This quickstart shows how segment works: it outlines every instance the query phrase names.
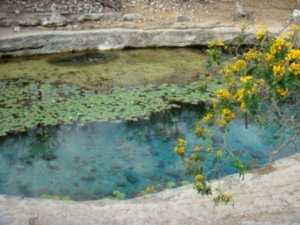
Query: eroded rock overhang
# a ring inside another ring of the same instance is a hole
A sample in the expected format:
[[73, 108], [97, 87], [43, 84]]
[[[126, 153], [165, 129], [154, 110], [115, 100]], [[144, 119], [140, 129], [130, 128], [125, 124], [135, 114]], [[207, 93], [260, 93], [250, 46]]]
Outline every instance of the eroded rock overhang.
[[[228, 27], [220, 27], [216, 28], [178, 29], [157, 29], [153, 30], [133, 29], [122, 29], [124, 28], [113, 29], [81, 31], [39, 31], [17, 34], [5, 37], [0, 37], [0, 56], [21, 56], [56, 53], [89, 50], [107, 50], [129, 48], [165, 47], [206, 46], [213, 37], [222, 39], [226, 43], [232, 43], [240, 33], [239, 29]], [[254, 36], [254, 32], [250, 32], [248, 37], [245, 43], [250, 43]]]

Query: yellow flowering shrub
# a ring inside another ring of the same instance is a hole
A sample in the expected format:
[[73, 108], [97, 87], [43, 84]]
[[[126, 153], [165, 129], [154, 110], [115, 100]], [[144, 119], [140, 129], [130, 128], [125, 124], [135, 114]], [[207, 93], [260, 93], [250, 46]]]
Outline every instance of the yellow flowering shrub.
[[285, 75], [286, 71], [285, 67], [281, 65], [274, 65], [273, 68], [273, 72], [274, 76], [279, 77], [281, 77]]
[[289, 68], [289, 72], [290, 72], [294, 75], [300, 75], [300, 63], [298, 63], [294, 62], [290, 64]]
[[[223, 50], [229, 48], [219, 39], [215, 39], [209, 44], [208, 49], [209, 60], [208, 69], [214, 73], [218, 73], [225, 77], [222, 89], [216, 90], [215, 95], [217, 100], [209, 105], [206, 113], [201, 120], [196, 123], [195, 130], [195, 134], [202, 142], [196, 142], [192, 151], [187, 151], [189, 147], [186, 141], [182, 139], [178, 139], [178, 145], [173, 150], [180, 156], [181, 156], [189, 174], [193, 175], [195, 181], [194, 186], [197, 191], [203, 195], [207, 195], [212, 193], [208, 180], [208, 174], [218, 171], [220, 164], [230, 161], [242, 176], [249, 168], [243, 161], [241, 156], [227, 146], [225, 138], [222, 147], [218, 146], [214, 146], [214, 132], [224, 132], [224, 138], [226, 133], [230, 128], [230, 124], [236, 117], [244, 119], [246, 129], [249, 122], [255, 118], [259, 121], [263, 121], [262, 115], [267, 115], [266, 120], [278, 121], [278, 117], [284, 114], [288, 110], [280, 110], [281, 103], [285, 107], [286, 102], [298, 101], [294, 111], [298, 111], [300, 106], [299, 100], [300, 94], [300, 82], [299, 78], [300, 72], [300, 49], [295, 47], [294, 43], [300, 39], [300, 27], [294, 27], [277, 37], [273, 37], [269, 35], [267, 27], [263, 25], [257, 25], [256, 39], [257, 43], [252, 47], [237, 55], [233, 59], [226, 62], [220, 58]], [[288, 116], [284, 116], [285, 123], [290, 122], [297, 129], [295, 134], [300, 135], [300, 121], [299, 114], [293, 115], [289, 112]], [[229, 203], [232, 199], [232, 195], [225, 193], [220, 189], [217, 189], [217, 195], [214, 199], [215, 203], [222, 202]], [[204, 166], [208, 161], [212, 165], [209, 168]]]
[[287, 54], [286, 59], [288, 61], [296, 60], [300, 60], [300, 49], [291, 49], [289, 53]]
[[245, 60], [241, 59], [240, 59], [236, 61], [235, 62], [232, 66], [232, 70], [236, 72], [246, 69], [247, 65], [247, 62]]
[[248, 83], [252, 81], [252, 76], [246, 75], [248, 76], [244, 76], [240, 78], [240, 82], [243, 83]]
[[250, 50], [247, 51], [249, 52], [244, 53], [244, 56], [245, 60], [250, 61], [259, 60], [259, 56], [260, 54], [258, 50], [254, 49], [250, 49]]
[[203, 175], [202, 174], [198, 174], [195, 176], [195, 180], [198, 181], [199, 181], [203, 179]]
[[226, 90], [221, 89], [216, 92], [218, 100], [219, 99], [231, 99], [232, 97], [231, 93], [227, 90]]
[[210, 121], [213, 116], [211, 113], [206, 114], [203, 118], [203, 121], [207, 122]]
[[226, 109], [222, 109], [222, 118], [226, 120], [228, 122], [232, 121], [231, 120], [235, 118], [235, 114], [229, 109], [225, 108]]

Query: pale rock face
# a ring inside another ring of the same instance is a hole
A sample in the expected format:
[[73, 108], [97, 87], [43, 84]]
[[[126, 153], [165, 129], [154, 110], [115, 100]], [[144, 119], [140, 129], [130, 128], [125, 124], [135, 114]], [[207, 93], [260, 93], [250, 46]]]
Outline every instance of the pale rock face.
[[[28, 33], [24, 34], [21, 36], [0, 38], [0, 55], [7, 55], [16, 56], [21, 55], [48, 54], [53, 53], [77, 51], [89, 49], [98, 49], [102, 50], [119, 49], [127, 47], [137, 47], [141, 48], [150, 47], [179, 47], [201, 45], [206, 45], [210, 40], [214, 36], [221, 38], [224, 42], [230, 42], [239, 34], [239, 30], [236, 28], [219, 28], [215, 29], [214, 28], [194, 29], [186, 29], [182, 30], [178, 29], [161, 29], [151, 30], [129, 29], [114, 29], [83, 31], [58, 31], [40, 32], [32, 34]], [[50, 26], [51, 24], [47, 18], [41, 20], [41, 24], [45, 26]], [[248, 42], [251, 43], [251, 36], [250, 34]], [[74, 25], [72, 30], [76, 30], [75, 25]]]

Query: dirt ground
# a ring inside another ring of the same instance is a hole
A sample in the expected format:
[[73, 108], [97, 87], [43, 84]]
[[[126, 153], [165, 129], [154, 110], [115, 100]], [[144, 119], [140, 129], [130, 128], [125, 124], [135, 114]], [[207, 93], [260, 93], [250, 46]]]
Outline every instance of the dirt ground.
[[[54, 1], [45, 1], [29, 0], [25, 1], [11, 0], [4, 0], [0, 2], [0, 21], [4, 19], [21, 20], [25, 18], [33, 18], [51, 15], [51, 8], [54, 2], [57, 11], [63, 15], [77, 17], [89, 11], [94, 12], [113, 13], [106, 18], [96, 21], [86, 21], [75, 25], [77, 30], [99, 29], [106, 28], [133, 28], [148, 29], [171, 28], [178, 28], [182, 29], [189, 28], [227, 26], [231, 27], [241, 23], [247, 23], [251, 25], [259, 24], [265, 24], [271, 27], [283, 28], [289, 24], [293, 19], [292, 14], [293, 10], [300, 7], [300, 0], [241, 0], [242, 8], [245, 13], [244, 15], [236, 14], [235, 0], [216, 0], [212, 1], [206, 0], [193, 0], [177, 2], [180, 0], [140, 0], [130, 1], [128, 0], [122, 1], [122, 6], [116, 13], [116, 10], [99, 6], [95, 0], [76, 0], [77, 4], [74, 3], [75, 0]], [[36, 26], [34, 27], [22, 27], [22, 31], [31, 30], [47, 30], [51, 29], [60, 30], [73, 29], [65, 26], [55, 27], [48, 27]], [[15, 32], [13, 27], [9, 26], [0, 28], [0, 33], [7, 34]], [[82, 8], [77, 6], [82, 1]], [[40, 7], [39, 2], [45, 2]], [[126, 17], [123, 16], [128, 14], [132, 16]]]

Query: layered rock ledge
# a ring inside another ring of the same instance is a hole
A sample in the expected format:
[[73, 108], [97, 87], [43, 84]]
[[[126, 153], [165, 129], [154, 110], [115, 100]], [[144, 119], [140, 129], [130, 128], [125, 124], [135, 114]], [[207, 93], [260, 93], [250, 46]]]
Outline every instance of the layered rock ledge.
[[105, 50], [129, 48], [163, 47], [173, 47], [196, 46], [207, 45], [210, 40], [214, 37], [220, 38], [224, 41], [228, 43], [232, 42], [239, 34], [240, 32], [237, 28], [229, 27], [218, 27], [216, 28], [175, 29], [157, 29], [153, 30], [133, 29], [123, 29], [123, 28], [99, 30], [77, 31], [46, 31], [30, 32], [0, 37], [0, 56], [20, 56], [42, 54], [57, 53], [88, 50]]
[[254, 224], [266, 224], [270, 225], [275, 224], [291, 224], [295, 225], [300, 224], [300, 154], [295, 155], [278, 161], [271, 167], [265, 167], [246, 175], [244, 180], [239, 179], [238, 175], [229, 176], [212, 182], [213, 187], [221, 186], [234, 196], [234, 205], [221, 205], [214, 207], [211, 196], [204, 197], [196, 193], [190, 185], [139, 198], [122, 201], [116, 201], [106, 200], [79, 202], [31, 199], [16, 197], [0, 196], [0, 225], [7, 225], [15, 224], [20, 225], [90, 225], [95, 224], [99, 225], [103, 224], [108, 225], [116, 224], [129, 225], [138, 225], [142, 224], [151, 225], [175, 224], [182, 225], [202, 224], [209, 225], [243, 224], [247, 225]]

